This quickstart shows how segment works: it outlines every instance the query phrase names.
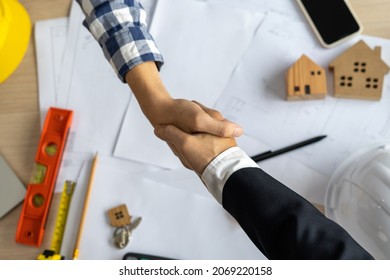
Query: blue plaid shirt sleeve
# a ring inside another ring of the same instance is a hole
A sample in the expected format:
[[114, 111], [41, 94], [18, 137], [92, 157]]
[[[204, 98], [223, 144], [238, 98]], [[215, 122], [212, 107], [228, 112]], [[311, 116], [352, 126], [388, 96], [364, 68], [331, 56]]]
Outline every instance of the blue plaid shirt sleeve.
[[125, 76], [128, 71], [137, 65], [147, 61], [155, 61], [159, 70], [163, 63], [163, 58], [147, 28], [146, 19], [146, 13], [142, 6], [138, 0], [76, 0], [85, 14], [85, 18], [83, 24], [91, 33], [101, 46], [105, 56], [122, 82], [125, 82]]

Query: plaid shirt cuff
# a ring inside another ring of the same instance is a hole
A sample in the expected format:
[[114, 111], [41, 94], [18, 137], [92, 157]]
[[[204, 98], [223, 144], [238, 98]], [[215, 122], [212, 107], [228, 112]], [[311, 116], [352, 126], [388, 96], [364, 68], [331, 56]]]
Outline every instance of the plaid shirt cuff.
[[125, 82], [125, 76], [128, 71], [139, 64], [149, 61], [155, 61], [159, 70], [163, 63], [163, 58], [147, 28], [146, 19], [146, 13], [138, 0], [113, 0], [109, 1], [97, 0], [76, 0], [80, 5], [86, 17], [83, 24], [92, 34], [102, 48], [105, 56], [122, 82]]

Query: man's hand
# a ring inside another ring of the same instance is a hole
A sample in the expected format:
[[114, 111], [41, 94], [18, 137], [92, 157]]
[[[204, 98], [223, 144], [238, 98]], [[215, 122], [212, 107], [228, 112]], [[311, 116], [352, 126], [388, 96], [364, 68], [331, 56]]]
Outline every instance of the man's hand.
[[195, 133], [202, 132], [212, 134], [217, 136], [234, 138], [243, 135], [243, 129], [238, 125], [230, 121], [225, 119], [219, 111], [207, 107], [195, 101], [191, 101], [183, 99], [173, 99], [165, 105], [161, 105], [161, 109], [155, 113], [158, 119], [157, 124], [171, 124], [179, 128], [183, 131], [189, 133]]
[[194, 171], [200, 176], [211, 161], [220, 154], [226, 150], [237, 145], [234, 138], [224, 138], [205, 133], [189, 134], [172, 125], [159, 125], [155, 127], [155, 135], [161, 139], [167, 142], [174, 153], [180, 160], [185, 167]]

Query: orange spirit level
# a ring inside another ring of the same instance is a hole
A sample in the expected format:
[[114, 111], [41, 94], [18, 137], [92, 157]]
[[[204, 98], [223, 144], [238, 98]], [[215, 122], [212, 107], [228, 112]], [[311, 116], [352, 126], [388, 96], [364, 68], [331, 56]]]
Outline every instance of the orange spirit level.
[[21, 214], [19, 220], [16, 235], [16, 242], [31, 245], [40, 246], [43, 238], [47, 219], [56, 180], [61, 161], [72, 119], [73, 115], [73, 111], [56, 108], [50, 108], [47, 114], [43, 128], [35, 160], [35, 170], [28, 186]]

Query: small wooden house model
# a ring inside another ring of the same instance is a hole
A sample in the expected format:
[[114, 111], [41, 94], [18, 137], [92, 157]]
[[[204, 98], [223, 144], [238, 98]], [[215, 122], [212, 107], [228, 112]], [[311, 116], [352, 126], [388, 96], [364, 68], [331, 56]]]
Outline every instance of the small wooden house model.
[[297, 100], [318, 99], [324, 99], [327, 93], [326, 73], [324, 69], [318, 65], [305, 55], [302, 55], [297, 62], [290, 67], [287, 72], [286, 77], [287, 96], [287, 100]]
[[329, 68], [334, 71], [334, 93], [335, 97], [360, 99], [377, 100], [381, 98], [383, 86], [384, 76], [389, 72], [390, 68], [381, 58], [381, 47], [370, 48], [364, 41], [360, 40], [359, 42], [340, 55], [329, 64]]

